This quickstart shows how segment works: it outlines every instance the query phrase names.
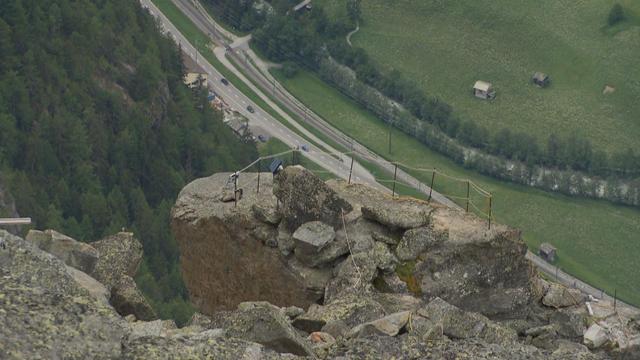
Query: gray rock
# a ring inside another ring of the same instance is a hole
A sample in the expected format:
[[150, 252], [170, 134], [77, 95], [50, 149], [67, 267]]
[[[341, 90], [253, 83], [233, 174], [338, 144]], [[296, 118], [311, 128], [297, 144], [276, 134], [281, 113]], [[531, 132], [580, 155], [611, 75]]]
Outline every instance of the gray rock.
[[553, 311], [549, 319], [550, 323], [554, 325], [560, 335], [564, 337], [576, 340], [583, 336], [584, 332], [586, 331], [587, 317], [585, 314], [575, 312], [563, 309], [556, 310], [558, 311]]
[[346, 201], [338, 196], [336, 192], [311, 172], [299, 166], [290, 166], [277, 174], [274, 179], [273, 193], [280, 201], [282, 214], [288, 230], [293, 231], [303, 224], [312, 221], [321, 221], [332, 226], [342, 225], [342, 213], [349, 213], [352, 209], [351, 205]]
[[134, 237], [133, 233], [121, 232], [115, 235], [109, 236], [99, 241], [90, 244], [98, 251], [99, 257], [94, 270], [91, 275], [110, 289], [118, 284], [123, 276], [127, 275], [132, 278], [136, 275], [137, 271], [142, 259], [143, 253], [142, 244]]
[[285, 314], [288, 318], [293, 320], [294, 319], [305, 313], [304, 309], [298, 307], [292, 306], [290, 306], [283, 309]]
[[278, 212], [276, 207], [272, 204], [253, 204], [251, 209], [256, 219], [262, 222], [276, 226], [280, 223], [282, 219], [282, 215]]
[[361, 210], [364, 218], [374, 221], [393, 229], [411, 229], [427, 225], [429, 222], [429, 218], [432, 208], [425, 203], [414, 200], [400, 199], [402, 200], [390, 199], [386, 201], [373, 203], [363, 206]]
[[299, 335], [297, 331], [292, 327], [283, 311], [274, 306], [263, 306], [258, 304], [254, 306], [244, 306], [242, 310], [238, 310], [230, 313], [221, 314], [221, 316], [214, 318], [211, 326], [225, 329], [227, 336], [242, 339], [247, 341], [256, 342], [268, 348], [280, 353], [289, 353], [304, 356], [309, 356], [314, 353], [309, 343]]
[[321, 331], [331, 334], [335, 338], [341, 337], [349, 331], [350, 329], [346, 323], [342, 319], [333, 320], [328, 322], [323, 326], [322, 325]]
[[385, 273], [393, 273], [398, 265], [398, 260], [391, 252], [386, 244], [378, 242], [376, 242], [373, 247], [372, 251], [369, 253], [372, 257], [373, 262], [376, 264], [377, 268], [381, 270]]
[[419, 227], [421, 228], [410, 229], [405, 232], [396, 249], [396, 254], [401, 261], [407, 261], [414, 260], [421, 254], [431, 248], [441, 243], [445, 240], [445, 235], [439, 233], [428, 227]]
[[396, 245], [399, 243], [400, 239], [394, 238], [394, 237], [379, 233], [373, 233], [372, 236], [375, 241], [382, 242], [388, 245]]
[[359, 253], [350, 256], [341, 263], [337, 268], [337, 275], [331, 279], [325, 289], [325, 302], [329, 303], [340, 297], [343, 292], [358, 292], [365, 293], [371, 291], [372, 287], [372, 281], [378, 276], [377, 264], [370, 253]]
[[[564, 360], [568, 359], [577, 360], [601, 360], [607, 358], [603, 356], [597, 356], [589, 351], [587, 347], [581, 344], [564, 340], [558, 340], [556, 346], [557, 344], [557, 349], [552, 352], [551, 357], [552, 360]], [[634, 359], [630, 358], [629, 360]]]
[[443, 334], [451, 338], [458, 339], [479, 338], [491, 343], [503, 344], [516, 342], [517, 336], [515, 331], [511, 329], [499, 326], [480, 314], [466, 312], [450, 304], [439, 298], [435, 298], [424, 308], [418, 310], [418, 314], [441, 326]]
[[124, 275], [113, 288], [111, 292], [110, 302], [118, 312], [120, 315], [124, 316], [132, 314], [139, 320], [148, 321], [158, 318], [155, 312], [144, 296], [137, 287], [135, 282], [129, 275]]
[[83, 272], [75, 268], [68, 266], [66, 266], [67, 273], [72, 277], [77, 284], [87, 290], [94, 298], [100, 302], [105, 305], [109, 304], [110, 293], [108, 289], [102, 284], [90, 276]]
[[559, 308], [568, 307], [578, 305], [584, 303], [586, 296], [579, 291], [580, 290], [568, 288], [562, 285], [556, 283], [552, 283], [549, 288], [542, 300], [543, 304], [550, 307]]
[[326, 358], [327, 354], [331, 348], [336, 342], [335, 338], [331, 334], [323, 332], [312, 332], [306, 339], [312, 343], [312, 347], [316, 355], [321, 358]]
[[597, 324], [593, 323], [587, 330], [584, 334], [583, 343], [590, 349], [596, 349], [600, 347], [605, 344], [608, 340], [608, 336], [606, 330]]
[[312, 267], [317, 267], [321, 265], [332, 261], [348, 252], [347, 244], [335, 241], [335, 232], [332, 227], [316, 220], [304, 224], [297, 229], [293, 234], [293, 238], [296, 242], [295, 255], [298, 260], [305, 265]]
[[309, 333], [322, 330], [325, 325], [336, 321], [340, 321], [350, 328], [355, 326], [384, 316], [384, 309], [380, 304], [368, 296], [361, 296], [354, 294], [337, 300], [326, 305], [311, 305], [306, 313], [296, 318], [293, 322], [293, 326], [299, 329]]
[[98, 259], [98, 253], [95, 248], [88, 244], [80, 242], [54, 230], [46, 230], [43, 232], [31, 229], [27, 235], [26, 240], [32, 242], [41, 249], [59, 258], [68, 265], [86, 273], [90, 274], [95, 267]]
[[525, 331], [525, 335], [531, 338], [531, 344], [537, 347], [542, 349], [553, 350], [557, 347], [556, 343], [558, 336], [556, 329], [553, 325], [546, 325], [528, 329]]
[[301, 287], [305, 290], [314, 301], [321, 299], [324, 295], [326, 287], [332, 277], [332, 270], [328, 268], [312, 268], [302, 265], [297, 259], [293, 258], [288, 262], [291, 273], [295, 274]]
[[295, 242], [293, 238], [291, 233], [285, 228], [284, 223], [280, 223], [278, 227], [277, 244], [281, 254], [285, 257], [292, 253], [295, 248]]
[[359, 325], [352, 329], [347, 336], [352, 337], [364, 337], [373, 335], [396, 336], [405, 326], [409, 320], [411, 312], [409, 311], [405, 311], [403, 312], [395, 313], [376, 320]]

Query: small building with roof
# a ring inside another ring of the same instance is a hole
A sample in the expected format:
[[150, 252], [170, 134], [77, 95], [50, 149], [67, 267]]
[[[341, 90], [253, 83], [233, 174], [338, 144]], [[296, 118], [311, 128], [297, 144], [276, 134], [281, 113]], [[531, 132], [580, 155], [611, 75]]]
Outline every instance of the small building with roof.
[[548, 243], [542, 243], [539, 248], [539, 256], [548, 262], [553, 262], [555, 261], [556, 253], [557, 249], [555, 247]]
[[536, 85], [543, 88], [548, 86], [550, 82], [550, 78], [547, 74], [540, 72], [535, 72], [531, 78], [531, 82]]
[[496, 97], [495, 91], [492, 84], [484, 81], [478, 80], [474, 85], [473, 89], [474, 93], [474, 97], [475, 96], [482, 99], [492, 99]]

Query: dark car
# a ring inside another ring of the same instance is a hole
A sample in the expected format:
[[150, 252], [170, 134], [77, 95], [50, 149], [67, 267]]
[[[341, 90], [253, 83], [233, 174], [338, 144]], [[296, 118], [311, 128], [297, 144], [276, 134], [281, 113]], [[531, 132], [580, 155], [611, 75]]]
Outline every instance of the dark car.
[[229, 81], [227, 79], [223, 78], [221, 78], [221, 82], [225, 85], [229, 85]]
[[255, 111], [251, 105], [250, 105], [245, 109], [251, 113], [255, 113]]
[[265, 136], [263, 135], [258, 135], [257, 137], [260, 142], [266, 142], [267, 140]]
[[304, 144], [300, 146], [300, 149], [306, 152], [309, 152], [309, 146], [306, 144]]

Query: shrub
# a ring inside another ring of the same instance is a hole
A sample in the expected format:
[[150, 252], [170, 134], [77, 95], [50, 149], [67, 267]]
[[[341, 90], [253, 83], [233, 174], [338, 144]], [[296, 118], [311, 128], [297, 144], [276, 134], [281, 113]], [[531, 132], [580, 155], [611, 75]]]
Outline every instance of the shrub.
[[609, 13], [608, 20], [609, 27], [610, 26], [612, 26], [623, 20], [624, 20], [624, 11], [621, 5], [617, 3], [615, 4], [614, 4]]

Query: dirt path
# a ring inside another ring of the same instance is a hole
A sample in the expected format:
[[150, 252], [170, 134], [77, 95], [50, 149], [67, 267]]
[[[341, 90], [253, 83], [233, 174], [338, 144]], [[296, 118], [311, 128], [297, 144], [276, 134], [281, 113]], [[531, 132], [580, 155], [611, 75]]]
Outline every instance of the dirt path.
[[352, 43], [351, 42], [351, 37], [360, 30], [360, 27], [358, 22], [357, 25], [355, 29], [346, 35], [346, 40], [349, 45], [349, 46], [353, 47]]

